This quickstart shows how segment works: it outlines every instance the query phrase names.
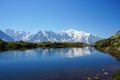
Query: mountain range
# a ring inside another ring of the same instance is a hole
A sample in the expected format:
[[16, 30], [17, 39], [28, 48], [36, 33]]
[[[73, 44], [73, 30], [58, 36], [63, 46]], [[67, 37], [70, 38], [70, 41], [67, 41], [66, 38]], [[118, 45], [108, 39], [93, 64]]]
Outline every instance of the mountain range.
[[89, 44], [92, 44], [101, 39], [103, 39], [99, 37], [94, 35], [95, 34], [88, 33], [83, 31], [79, 31], [71, 29], [67, 30], [63, 30], [59, 32], [47, 31], [39, 31], [35, 34], [34, 34], [30, 32], [20, 31], [16, 31], [11, 29], [7, 29], [3, 31], [0, 31], [0, 39], [2, 39], [6, 41], [18, 41], [22, 40], [22, 41], [37, 42], [49, 42], [47, 41], [56, 42], [81, 42]]
[[16, 31], [11, 29], [8, 29], [4, 30], [4, 32], [5, 33], [16, 41], [21, 41], [19, 40], [27, 41], [31, 38], [33, 34], [30, 32], [20, 31]]

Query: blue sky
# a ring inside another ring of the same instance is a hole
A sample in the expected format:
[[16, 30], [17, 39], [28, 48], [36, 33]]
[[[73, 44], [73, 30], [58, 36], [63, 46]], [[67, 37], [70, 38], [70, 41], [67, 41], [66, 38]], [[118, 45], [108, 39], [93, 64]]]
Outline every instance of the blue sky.
[[120, 30], [120, 0], [0, 0], [0, 29], [3, 30], [8, 29], [6, 28], [17, 30], [21, 30], [30, 31], [34, 33], [35, 33], [40, 30], [44, 31], [45, 30], [59, 31], [69, 29], [73, 29], [80, 30], [92, 33], [98, 36], [103, 37], [108, 37], [112, 35], [119, 30]]

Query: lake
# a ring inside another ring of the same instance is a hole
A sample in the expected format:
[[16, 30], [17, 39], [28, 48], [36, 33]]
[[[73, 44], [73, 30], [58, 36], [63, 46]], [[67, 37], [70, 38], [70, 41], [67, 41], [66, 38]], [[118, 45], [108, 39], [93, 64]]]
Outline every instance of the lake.
[[99, 77], [100, 80], [113, 80], [112, 76], [114, 71], [119, 70], [120, 68], [120, 62], [119, 62], [113, 57], [108, 54], [101, 52], [98, 51], [91, 47], [85, 47], [83, 48], [58, 48], [54, 49], [52, 48], [48, 49], [44, 49], [40, 48], [22, 51], [13, 50], [9, 51], [0, 52], [0, 80], [86, 80], [86, 78], [91, 78], [92, 80], [97, 77]]

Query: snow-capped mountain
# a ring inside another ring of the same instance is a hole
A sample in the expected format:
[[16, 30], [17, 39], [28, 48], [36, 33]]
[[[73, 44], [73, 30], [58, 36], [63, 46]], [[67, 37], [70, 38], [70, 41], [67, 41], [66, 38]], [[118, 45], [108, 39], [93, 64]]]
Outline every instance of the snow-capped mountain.
[[43, 31], [45, 32], [40, 31], [32, 37], [29, 41], [34, 42], [43, 42], [52, 41], [56, 41], [56, 37], [58, 37], [55, 35], [57, 34], [51, 31]]
[[10, 29], [6, 29], [4, 32], [11, 37], [16, 41], [21, 41], [19, 40], [27, 41], [31, 38], [33, 34], [30, 32], [21, 31], [17, 31]]
[[0, 39], [5, 40], [3, 41], [7, 41], [14, 42], [14, 39], [13, 39], [2, 31], [0, 29]]
[[34, 42], [45, 42], [49, 41], [54, 42], [65, 42], [63, 41], [68, 42], [69, 41], [70, 43], [71, 39], [71, 38], [68, 34], [64, 33], [58, 33], [50, 31], [42, 31], [44, 32], [40, 31], [32, 37], [29, 41]]
[[71, 29], [69, 30], [62, 30], [61, 32], [55, 33], [57, 32], [47, 31], [43, 31], [45, 32], [40, 31], [36, 34], [30, 39], [29, 40], [29, 41], [34, 42], [45, 42], [49, 41], [53, 42], [57, 41], [55, 42], [83, 42], [89, 44], [91, 44], [101, 39], [101, 38], [98, 37], [90, 33], [85, 32], [83, 31], [79, 31]]
[[82, 42], [84, 43], [91, 44], [101, 39], [101, 38], [98, 37], [90, 33], [85, 32], [83, 31], [79, 31], [71, 29], [67, 30], [63, 30], [59, 32], [47, 31], [40, 31], [37, 33], [33, 35], [31, 32], [19, 31], [12, 30], [10, 29], [6, 29], [4, 32], [9, 36], [15, 40], [16, 41], [21, 41], [19, 40], [34, 42], [49, 42], [47, 41], [56, 42]]
[[61, 33], [65, 33], [71, 37], [73, 39], [71, 41], [77, 42], [81, 42], [89, 44], [91, 44], [101, 39], [101, 38], [98, 37], [93, 34], [82, 31], [79, 31], [71, 29], [69, 30], [62, 30]]

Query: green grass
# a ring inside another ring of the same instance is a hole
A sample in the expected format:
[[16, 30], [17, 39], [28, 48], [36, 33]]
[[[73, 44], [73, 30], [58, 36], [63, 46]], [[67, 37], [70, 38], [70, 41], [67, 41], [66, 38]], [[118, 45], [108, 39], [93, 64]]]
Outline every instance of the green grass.
[[118, 71], [116, 71], [113, 76], [114, 80], [120, 80], [120, 70]]

